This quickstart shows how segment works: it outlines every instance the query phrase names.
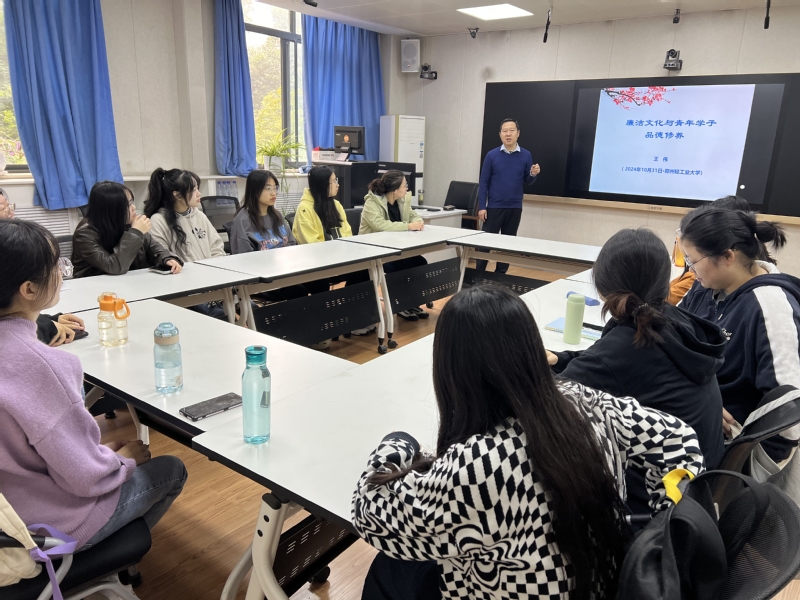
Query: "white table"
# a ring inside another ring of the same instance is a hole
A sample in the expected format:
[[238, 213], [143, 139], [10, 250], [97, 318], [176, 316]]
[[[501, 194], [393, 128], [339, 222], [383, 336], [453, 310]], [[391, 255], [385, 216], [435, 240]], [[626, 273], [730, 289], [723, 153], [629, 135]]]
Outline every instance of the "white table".
[[223, 300], [226, 304], [226, 311], [231, 322], [236, 319], [233, 311], [231, 286], [238, 286], [257, 281], [257, 278], [241, 273], [210, 268], [196, 263], [186, 263], [179, 275], [163, 275], [144, 269], [130, 271], [124, 275], [104, 275], [66, 280], [63, 284], [60, 299], [57, 305], [48, 310], [48, 314], [79, 312], [98, 308], [98, 297], [104, 292], [113, 292], [128, 302], [156, 298], [181, 306], [192, 306], [216, 300]]
[[462, 215], [467, 214], [467, 211], [462, 209], [455, 209], [447, 212], [440, 207], [421, 207], [414, 209], [417, 215], [421, 217], [426, 225], [431, 225], [456, 228], [461, 228], [462, 219]]
[[[545, 348], [553, 351], [582, 350], [588, 348], [593, 342], [584, 338], [576, 345], [566, 344], [563, 340], [563, 334], [544, 329], [546, 325], [565, 315], [567, 303], [567, 292], [574, 292], [600, 300], [592, 284], [564, 279], [546, 285], [522, 295], [522, 299], [528, 306], [534, 316], [542, 337]], [[606, 323], [601, 314], [602, 304], [598, 306], [585, 306], [583, 322], [601, 327]]]
[[[244, 294], [249, 298], [249, 294], [277, 289], [362, 270], [368, 271], [375, 287], [375, 292], [380, 320], [379, 329], [379, 347], [382, 347], [387, 328], [381, 305], [379, 289], [385, 285], [380, 259], [399, 254], [398, 250], [373, 246], [330, 243], [316, 243], [292, 246], [266, 251], [247, 253], [198, 261], [201, 265], [248, 274], [256, 278], [258, 282], [245, 287]], [[248, 324], [252, 330], [256, 329], [252, 311], [248, 311]], [[389, 332], [394, 331], [389, 324]]]
[[[129, 342], [120, 347], [104, 347], [99, 344], [97, 330], [97, 309], [82, 313], [89, 337], [61, 346], [64, 350], [78, 357], [81, 361], [87, 381], [117, 396], [183, 435], [191, 437], [229, 422], [237, 422], [241, 430], [241, 409], [237, 408], [196, 422], [190, 421], [179, 413], [180, 408], [230, 392], [241, 393], [241, 376], [245, 366], [244, 349], [251, 345], [264, 345], [267, 349], [267, 363], [272, 376], [272, 399], [277, 402], [304, 389], [355, 367], [354, 363], [240, 327], [233, 327], [221, 321], [156, 300], [142, 300], [129, 304], [131, 314], [128, 320]], [[171, 321], [180, 329], [185, 387], [181, 392], [167, 395], [156, 392], [154, 385], [153, 332], [160, 322]]]
[[[568, 279], [587, 283], [593, 283], [592, 274], [592, 269], [587, 269], [576, 274], [569, 276]], [[684, 271], [684, 267], [677, 267], [673, 265], [671, 267], [671, 280], [676, 278], [682, 275]]]
[[462, 264], [462, 276], [470, 259], [499, 261], [530, 268], [567, 275], [578, 273], [594, 263], [601, 248], [595, 246], [539, 239], [480, 232], [476, 235], [450, 240], [449, 244], [461, 247], [460, 253]]

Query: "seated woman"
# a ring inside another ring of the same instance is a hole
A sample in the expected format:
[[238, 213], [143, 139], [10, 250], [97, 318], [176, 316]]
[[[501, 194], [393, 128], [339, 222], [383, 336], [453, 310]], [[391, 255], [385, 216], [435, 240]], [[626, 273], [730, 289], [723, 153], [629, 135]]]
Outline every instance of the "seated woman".
[[104, 274], [120, 275], [132, 270], [153, 267], [170, 270], [174, 273], [179, 273], [183, 263], [178, 257], [170, 253], [149, 235], [150, 221], [145, 215], [137, 215], [132, 192], [124, 185], [109, 180], [94, 184], [89, 196], [87, 216], [78, 224], [73, 236], [72, 260], [75, 278]]
[[[723, 455], [722, 400], [715, 375], [722, 365], [726, 340], [718, 326], [666, 302], [671, 271], [669, 254], [660, 238], [649, 229], [623, 229], [610, 238], [602, 248], [593, 267], [594, 285], [604, 302], [603, 313], [612, 315], [599, 340], [585, 351], [548, 353], [549, 362], [561, 377], [618, 397], [631, 396], [643, 405], [677, 417], [695, 430], [708, 468], [717, 468]], [[634, 466], [626, 474], [629, 506], [634, 514], [647, 513], [648, 496], [643, 470]]]
[[[369, 191], [366, 196], [359, 229], [359, 235], [384, 231], [421, 231], [424, 226], [423, 220], [411, 208], [411, 197], [405, 177], [401, 171], [389, 170], [379, 178], [372, 181], [369, 186]], [[384, 263], [384, 273], [391, 273], [428, 264], [422, 255], [407, 258]], [[429, 318], [429, 314], [418, 307], [396, 313], [402, 318], [409, 321]]]
[[[743, 423], [768, 391], [783, 385], [800, 386], [800, 356], [797, 349], [800, 336], [800, 279], [778, 272], [772, 263], [758, 260], [765, 244], [772, 244], [777, 250], [785, 245], [786, 238], [780, 224], [757, 220], [753, 213], [721, 209], [711, 206], [693, 210], [682, 219], [680, 240], [688, 267], [695, 273], [696, 281], [679, 306], [718, 325], [728, 340], [724, 353], [725, 362], [717, 374], [725, 412], [723, 425], [729, 435], [732, 422]], [[771, 441], [765, 446], [775, 460], [788, 458], [792, 445]]]
[[36, 337], [36, 319], [42, 310], [55, 305], [60, 298], [61, 278], [58, 266], [59, 248], [53, 236], [42, 226], [32, 221], [0, 220], [0, 357], [0, 410], [3, 426], [0, 447], [0, 490], [25, 523], [46, 523], [77, 539], [79, 549], [86, 549], [101, 541], [136, 518], [143, 517], [152, 529], [180, 493], [187, 475], [183, 463], [174, 456], [151, 457], [148, 447], [139, 441], [100, 444], [100, 429], [84, 407], [81, 364], [77, 357], [39, 342]]
[[523, 301], [508, 289], [492, 286], [478, 286], [459, 292], [445, 305], [437, 322], [433, 353], [433, 381], [439, 416], [438, 442], [433, 456], [422, 455], [418, 442], [406, 432], [389, 433], [370, 457], [353, 495], [352, 520], [360, 535], [380, 550], [365, 581], [363, 598], [473, 598], [508, 597], [511, 590], [519, 598], [614, 598], [618, 573], [631, 534], [623, 519], [624, 469], [634, 464], [646, 470], [650, 505], [656, 512], [669, 506], [661, 478], [672, 469], [683, 468], [697, 475], [704, 467], [695, 432], [675, 417], [642, 406], [632, 398], [618, 398], [573, 382], [557, 382], [551, 373], [537, 325]]
[[[277, 178], [274, 174], [266, 170], [257, 169], [250, 172], [247, 178], [242, 206], [234, 217], [231, 233], [231, 253], [235, 254], [276, 249], [297, 245], [291, 229], [283, 216], [275, 207], [279, 185]], [[270, 301], [290, 300], [308, 295], [308, 291], [302, 284], [258, 294]]]

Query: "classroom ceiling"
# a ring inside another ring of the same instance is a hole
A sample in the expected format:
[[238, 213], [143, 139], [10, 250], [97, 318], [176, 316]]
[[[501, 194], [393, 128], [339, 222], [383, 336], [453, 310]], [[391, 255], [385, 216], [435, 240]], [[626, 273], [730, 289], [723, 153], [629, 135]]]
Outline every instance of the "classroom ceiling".
[[[684, 13], [753, 8], [765, 8], [766, 0], [317, 0], [318, 8], [311, 8], [299, 0], [260, 0], [267, 3], [304, 13], [349, 23], [384, 33], [422, 36], [466, 33], [467, 28], [479, 27], [481, 32], [542, 27], [546, 23], [548, 7], [553, 6], [552, 25], [659, 16], [672, 16], [678, 7]], [[457, 12], [458, 8], [468, 8], [503, 3], [508, 3], [533, 13], [533, 16], [512, 19], [485, 21]], [[800, 0], [772, 0], [772, 6], [800, 5]]]

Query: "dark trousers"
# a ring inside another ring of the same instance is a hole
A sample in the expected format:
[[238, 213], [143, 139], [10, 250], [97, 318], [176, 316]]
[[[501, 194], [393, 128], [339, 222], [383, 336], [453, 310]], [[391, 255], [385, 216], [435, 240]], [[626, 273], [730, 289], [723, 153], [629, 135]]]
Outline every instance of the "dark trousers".
[[384, 272], [388, 274], [428, 264], [426, 259], [422, 256], [415, 256], [390, 262], [384, 263]]
[[[485, 232], [516, 236], [521, 218], [522, 208], [490, 208], [488, 211], [488, 218], [483, 224], [482, 230]], [[510, 266], [506, 263], [497, 262], [495, 270], [496, 273], [506, 273]], [[478, 272], [485, 271], [488, 261], [484, 260], [476, 260], [476, 268]]]
[[391, 558], [381, 552], [375, 558], [366, 577], [361, 600], [440, 600], [442, 596], [439, 587], [439, 576], [437, 564], [433, 561], [403, 561]]

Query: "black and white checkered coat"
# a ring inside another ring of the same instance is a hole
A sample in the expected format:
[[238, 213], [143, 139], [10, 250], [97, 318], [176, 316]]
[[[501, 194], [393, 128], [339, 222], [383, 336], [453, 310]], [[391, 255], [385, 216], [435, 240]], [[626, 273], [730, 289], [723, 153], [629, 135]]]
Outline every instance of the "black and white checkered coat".
[[[352, 518], [357, 530], [370, 544], [397, 559], [438, 561], [444, 599], [565, 598], [572, 584], [563, 567], [564, 563], [555, 542], [547, 496], [529, 465], [525, 435], [514, 418], [484, 435], [473, 436], [462, 444], [456, 444], [425, 473], [412, 472], [388, 485], [372, 486], [366, 482], [372, 472], [386, 470], [387, 463], [408, 467], [414, 455], [414, 445], [403, 437], [385, 439], [372, 455], [354, 493]], [[670, 500], [665, 497], [661, 477], [675, 468], [684, 468], [696, 474], [703, 470], [703, 460], [694, 430], [675, 417], [641, 406], [633, 398], [617, 398], [572, 382], [558, 382], [561, 391], [591, 423], [615, 478], [621, 498], [626, 498], [624, 470], [629, 463], [648, 469], [647, 482], [651, 505], [656, 511], [667, 507]], [[601, 589], [596, 598], [604, 597]]]

